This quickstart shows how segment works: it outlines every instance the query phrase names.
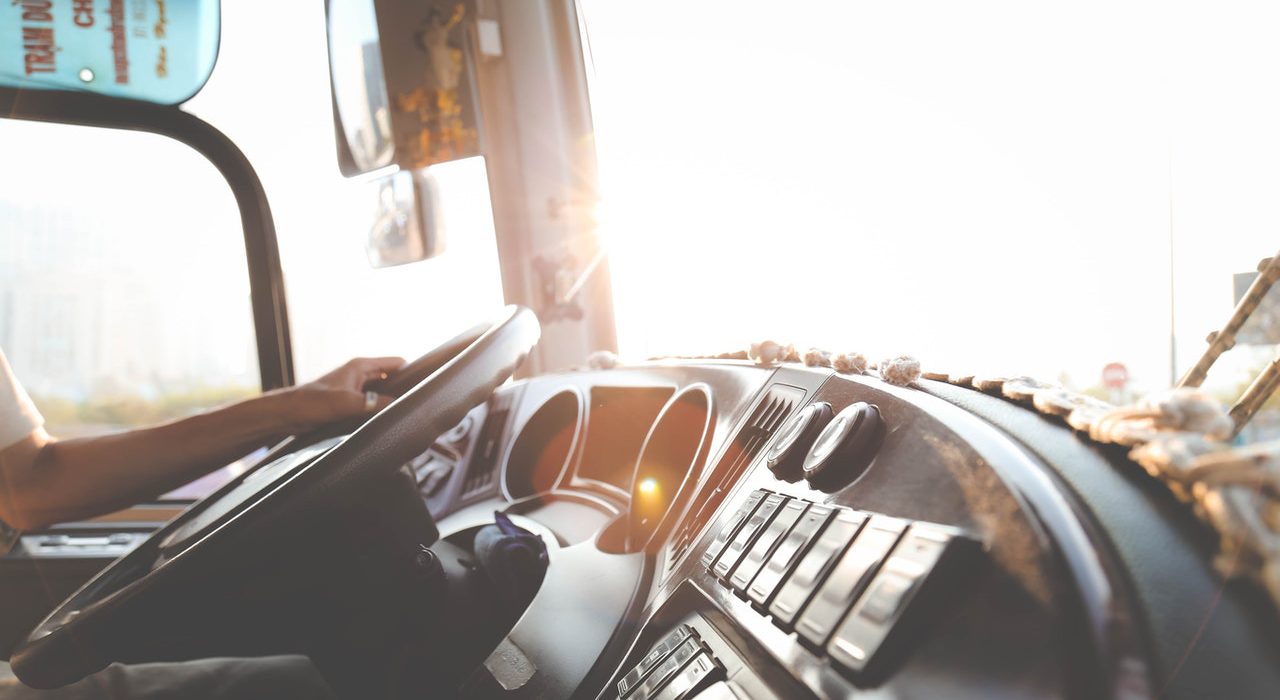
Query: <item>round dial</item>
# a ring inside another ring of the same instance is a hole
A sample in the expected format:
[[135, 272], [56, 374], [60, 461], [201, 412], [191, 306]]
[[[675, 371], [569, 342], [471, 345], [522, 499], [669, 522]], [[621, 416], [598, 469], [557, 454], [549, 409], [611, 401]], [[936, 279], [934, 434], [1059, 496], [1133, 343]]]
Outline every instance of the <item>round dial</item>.
[[803, 467], [805, 456], [814, 440], [831, 419], [833, 413], [830, 405], [824, 402], [819, 402], [808, 405], [795, 414], [782, 428], [772, 447], [767, 451], [766, 458], [768, 467], [777, 478], [787, 481], [797, 481], [803, 477]]
[[802, 471], [805, 477], [815, 489], [831, 492], [838, 490], [851, 483], [865, 472], [878, 448], [883, 431], [883, 423], [878, 408], [874, 405], [863, 402], [857, 402], [840, 411], [825, 427], [814, 442], [803, 462]]

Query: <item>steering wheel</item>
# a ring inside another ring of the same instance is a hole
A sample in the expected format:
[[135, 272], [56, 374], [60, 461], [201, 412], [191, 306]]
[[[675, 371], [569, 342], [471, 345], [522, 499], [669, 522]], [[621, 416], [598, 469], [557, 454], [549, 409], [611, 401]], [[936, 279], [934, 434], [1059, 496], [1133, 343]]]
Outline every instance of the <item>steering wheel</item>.
[[128, 639], [130, 625], [155, 597], [176, 597], [191, 606], [200, 606], [202, 595], [217, 586], [244, 550], [283, 533], [302, 533], [313, 520], [328, 516], [358, 495], [371, 479], [386, 477], [423, 452], [510, 377], [539, 340], [540, 326], [532, 310], [509, 305], [497, 320], [468, 330], [369, 388], [400, 397], [348, 435], [307, 445], [242, 476], [196, 504], [102, 572], [57, 607], [11, 654], [11, 668], [23, 683], [36, 688], [56, 688], [75, 682], [115, 661], [111, 649]]

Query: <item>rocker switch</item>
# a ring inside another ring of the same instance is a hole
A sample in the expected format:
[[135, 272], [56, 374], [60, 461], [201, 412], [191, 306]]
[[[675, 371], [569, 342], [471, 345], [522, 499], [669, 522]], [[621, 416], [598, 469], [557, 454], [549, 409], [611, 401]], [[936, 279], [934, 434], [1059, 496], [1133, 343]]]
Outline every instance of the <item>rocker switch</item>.
[[774, 516], [788, 498], [778, 494], [770, 494], [764, 500], [726, 548], [714, 565], [713, 571], [716, 576], [723, 579], [728, 577], [758, 534], [772, 522]]
[[796, 624], [796, 630], [802, 639], [820, 650], [853, 603], [867, 587], [880, 564], [893, 548], [906, 527], [907, 522], [885, 516], [875, 515], [845, 552]]
[[871, 583], [866, 592], [841, 623], [826, 648], [827, 653], [840, 665], [855, 672], [863, 672], [892, 631], [896, 636], [902, 624], [901, 619], [913, 600], [921, 595], [922, 589], [933, 580], [949, 578], [943, 564], [956, 558], [952, 555], [971, 542], [950, 528], [916, 522], [908, 531]]
[[702, 565], [710, 567], [739, 529], [753, 513], [768, 492], [761, 490], [756, 490], [745, 500], [728, 520], [726, 526], [718, 532], [716, 537], [702, 557]]

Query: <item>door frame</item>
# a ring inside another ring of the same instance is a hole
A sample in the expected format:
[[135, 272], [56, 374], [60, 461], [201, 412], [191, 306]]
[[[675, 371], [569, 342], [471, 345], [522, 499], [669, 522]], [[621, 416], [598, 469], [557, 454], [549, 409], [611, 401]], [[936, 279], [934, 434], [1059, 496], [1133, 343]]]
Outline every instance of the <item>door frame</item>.
[[0, 118], [148, 132], [176, 140], [195, 150], [216, 167], [231, 188], [241, 216], [261, 384], [264, 391], [293, 385], [295, 381], [293, 357], [283, 277], [274, 222], [264, 188], [254, 168], [238, 146], [212, 125], [176, 107], [75, 92], [0, 88]]

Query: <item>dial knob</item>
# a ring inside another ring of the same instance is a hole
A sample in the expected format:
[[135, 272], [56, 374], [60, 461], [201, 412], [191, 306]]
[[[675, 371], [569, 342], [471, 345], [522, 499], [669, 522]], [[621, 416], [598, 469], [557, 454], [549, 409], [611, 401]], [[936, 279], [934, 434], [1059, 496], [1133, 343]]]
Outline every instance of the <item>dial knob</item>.
[[878, 408], [874, 405], [863, 402], [857, 402], [840, 411], [825, 427], [814, 442], [804, 460], [802, 468], [804, 476], [815, 489], [830, 492], [836, 491], [851, 483], [864, 473], [878, 449], [883, 432], [883, 423]]
[[793, 482], [803, 478], [803, 464], [810, 447], [818, 435], [831, 419], [833, 412], [830, 405], [824, 402], [819, 402], [808, 405], [795, 414], [781, 429], [777, 439], [766, 455], [767, 466], [778, 479]]

